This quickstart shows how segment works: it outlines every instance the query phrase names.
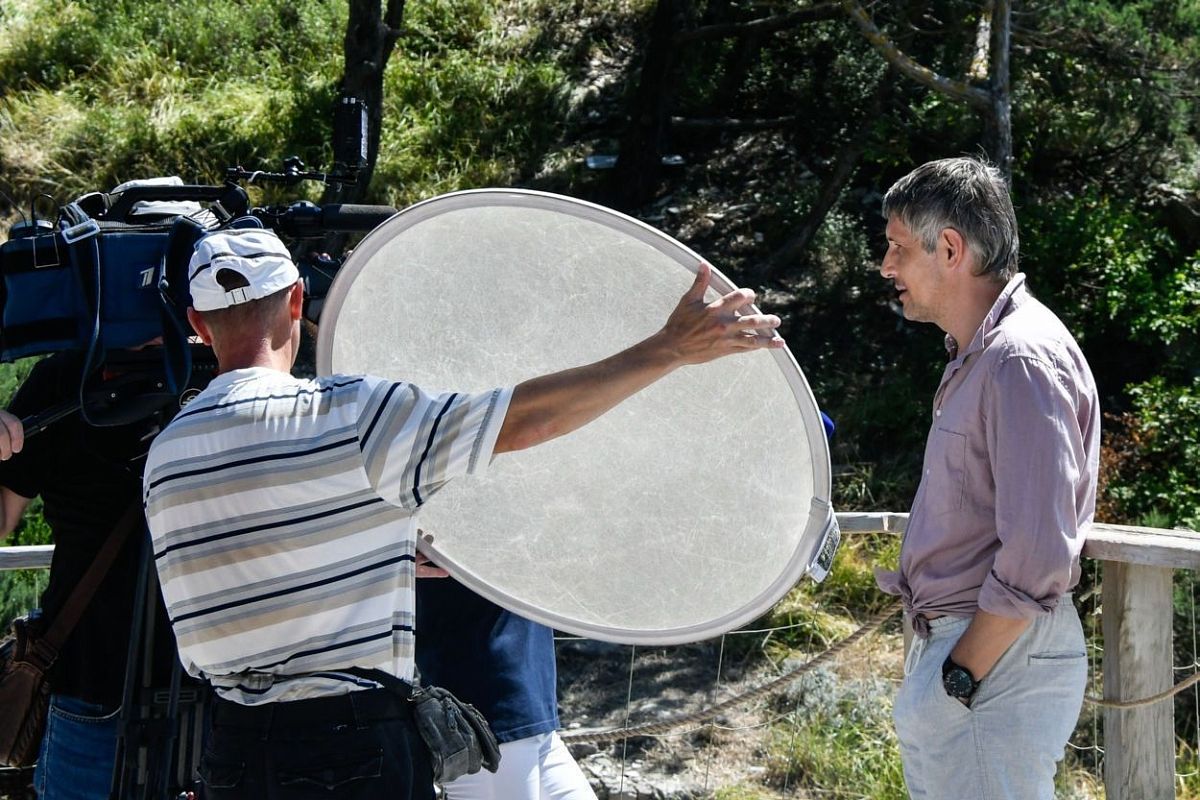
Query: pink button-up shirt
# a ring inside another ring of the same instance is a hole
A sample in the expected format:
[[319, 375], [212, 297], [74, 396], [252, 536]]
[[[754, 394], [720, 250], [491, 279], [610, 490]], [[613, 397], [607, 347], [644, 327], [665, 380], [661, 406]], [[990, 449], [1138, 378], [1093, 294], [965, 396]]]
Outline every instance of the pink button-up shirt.
[[1100, 413], [1094, 379], [1077, 343], [1058, 318], [1028, 292], [1020, 273], [1006, 285], [965, 350], [947, 336], [950, 357], [934, 400], [933, 419], [925, 450], [923, 472], [902, 544], [899, 572], [876, 571], [876, 579], [882, 591], [902, 596], [906, 610], [922, 623], [922, 614], [971, 616], [979, 609], [1005, 617], [1028, 618], [1053, 610], [1061, 596], [1079, 581], [1079, 554], [1094, 515], [1100, 440]]

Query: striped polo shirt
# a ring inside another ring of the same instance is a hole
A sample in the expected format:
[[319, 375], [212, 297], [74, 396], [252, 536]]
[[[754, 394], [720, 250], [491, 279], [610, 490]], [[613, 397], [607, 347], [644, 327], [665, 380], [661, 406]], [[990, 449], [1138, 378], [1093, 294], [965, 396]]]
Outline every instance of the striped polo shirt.
[[349, 667], [380, 668], [405, 680], [412, 680], [414, 643], [414, 558], [418, 508], [449, 480], [487, 468], [512, 392], [506, 388], [477, 394], [429, 393], [413, 385], [367, 376], [335, 376], [305, 381], [271, 369], [253, 368], [221, 374], [166, 427], [151, 447], [144, 475], [145, 505], [161, 586], [186, 670], [211, 682], [223, 698], [249, 705], [338, 694], [374, 685], [338, 672]]

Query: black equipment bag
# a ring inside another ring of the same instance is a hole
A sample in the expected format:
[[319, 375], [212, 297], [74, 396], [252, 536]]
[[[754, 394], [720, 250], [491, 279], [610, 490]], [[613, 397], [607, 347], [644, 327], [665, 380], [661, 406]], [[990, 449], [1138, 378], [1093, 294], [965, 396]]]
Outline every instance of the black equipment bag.
[[122, 414], [108, 419], [83, 403], [82, 385], [108, 351], [135, 348], [159, 337], [163, 338], [163, 395], [169, 396], [186, 386], [191, 368], [188, 340], [186, 266], [195, 243], [205, 232], [204, 226], [185, 216], [161, 219], [145, 224], [93, 219], [76, 202], [63, 207], [57, 227], [44, 222], [31, 226], [15, 226], [11, 238], [0, 246], [0, 361], [75, 349], [85, 353], [80, 399], [85, 420], [94, 425], [122, 424]]
[[0, 246], [0, 272], [3, 278], [3, 310], [0, 360], [7, 361], [27, 356], [73, 349], [83, 350], [136, 347], [162, 334], [162, 312], [158, 283], [170, 230], [170, 224], [135, 225], [95, 221], [73, 204], [65, 207], [57, 229], [13, 238]]

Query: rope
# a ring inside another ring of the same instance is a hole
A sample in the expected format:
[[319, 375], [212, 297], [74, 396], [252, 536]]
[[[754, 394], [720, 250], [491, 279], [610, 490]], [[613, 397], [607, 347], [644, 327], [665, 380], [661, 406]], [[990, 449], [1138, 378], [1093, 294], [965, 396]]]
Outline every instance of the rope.
[[[833, 658], [873, 632], [900, 610], [902, 604], [897, 599], [872, 617], [856, 631], [803, 664], [759, 686], [702, 710], [659, 722], [602, 730], [586, 730], [563, 732], [560, 737], [567, 743], [600, 743], [638, 735], [650, 736], [666, 733], [678, 727], [711, 719], [727, 709], [761, 697], [794, 680]], [[1117, 700], [1086, 695], [1085, 702], [1104, 708], [1129, 709], [1151, 705], [1178, 694], [1200, 681], [1200, 672], [1197, 672], [1167, 690], [1147, 697], [1134, 700]]]
[[1197, 672], [1166, 690], [1144, 698], [1133, 700], [1116, 700], [1105, 698], [1097, 698], [1093, 696], [1085, 696], [1085, 701], [1094, 705], [1105, 708], [1128, 709], [1144, 707], [1174, 696], [1189, 688], [1200, 680], [1200, 672]]
[[728, 699], [706, 709], [659, 722], [599, 731], [582, 730], [562, 733], [560, 738], [569, 743], [600, 743], [637, 735], [653, 735], [665, 733], [677, 727], [710, 719], [727, 709], [770, 693], [779, 687], [794, 680], [844, 651], [877, 629], [900, 610], [902, 604], [897, 599], [871, 618], [856, 631], [803, 664], [757, 687]]

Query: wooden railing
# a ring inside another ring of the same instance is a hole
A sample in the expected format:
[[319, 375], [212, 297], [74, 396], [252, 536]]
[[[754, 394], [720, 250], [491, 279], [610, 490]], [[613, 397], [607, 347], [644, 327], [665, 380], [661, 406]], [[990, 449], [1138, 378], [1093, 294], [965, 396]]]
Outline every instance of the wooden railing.
[[[1200, 533], [1187, 531], [1098, 524], [1090, 530], [1082, 555], [1102, 563], [1103, 692], [1106, 700], [1131, 701], [1153, 696], [1172, 687], [1174, 678], [1172, 631], [1173, 610], [1172, 577], [1175, 569], [1200, 570]], [[1156, 800], [1175, 797], [1175, 747], [1173, 701], [1168, 699], [1129, 709], [1104, 708], [1105, 754], [1103, 776], [1107, 800]], [[883, 513], [838, 513], [838, 520], [844, 532], [903, 532], [907, 514]]]
[[[1172, 578], [1175, 569], [1200, 570], [1200, 536], [1197, 532], [1099, 524], [1092, 527], [1082, 555], [1102, 563], [1103, 690], [1106, 699], [1124, 701], [1145, 698], [1169, 689], [1173, 683], [1172, 619], [1173, 615]], [[1107, 800], [1156, 800], [1175, 797], [1175, 749], [1173, 703], [1169, 699], [1136, 708], [1105, 708], [1104, 716], [1105, 758], [1103, 776]], [[885, 512], [836, 514], [843, 533], [903, 532], [908, 514]], [[52, 546], [0, 547], [0, 570], [47, 567], [50, 562]]]

